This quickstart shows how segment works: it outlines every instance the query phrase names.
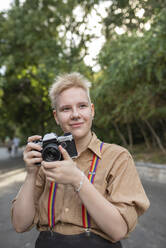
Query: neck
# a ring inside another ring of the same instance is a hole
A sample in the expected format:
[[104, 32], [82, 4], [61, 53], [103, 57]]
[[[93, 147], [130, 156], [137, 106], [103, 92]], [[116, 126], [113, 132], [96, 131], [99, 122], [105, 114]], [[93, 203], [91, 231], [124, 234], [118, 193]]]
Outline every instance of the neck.
[[85, 137], [81, 138], [77, 140], [75, 140], [77, 150], [78, 154], [78, 155], [82, 153], [87, 147], [92, 137], [92, 133], [91, 132]]

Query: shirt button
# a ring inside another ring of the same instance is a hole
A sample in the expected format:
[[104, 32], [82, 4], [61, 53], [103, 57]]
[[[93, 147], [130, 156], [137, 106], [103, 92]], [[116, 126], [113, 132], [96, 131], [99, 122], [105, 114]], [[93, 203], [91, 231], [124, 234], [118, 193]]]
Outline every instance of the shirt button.
[[65, 208], [65, 212], [68, 212], [69, 210], [69, 208]]

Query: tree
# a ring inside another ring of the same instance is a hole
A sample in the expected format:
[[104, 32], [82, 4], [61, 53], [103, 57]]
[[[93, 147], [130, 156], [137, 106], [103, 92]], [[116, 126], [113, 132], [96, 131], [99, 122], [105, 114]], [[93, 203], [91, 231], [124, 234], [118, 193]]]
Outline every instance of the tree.
[[[64, 1], [56, 0], [52, 1], [48, 0], [27, 0], [22, 4], [17, 0], [12, 7], [7, 13], [0, 13], [1, 22], [0, 23], [0, 66], [5, 66], [6, 70], [5, 75], [1, 75], [1, 92], [1, 112], [3, 112], [4, 120], [2, 124], [11, 122], [15, 128], [19, 128], [20, 132], [27, 136], [34, 133], [38, 133], [42, 134], [51, 129], [55, 129], [50, 104], [48, 98], [48, 90], [56, 75], [65, 72], [69, 72], [76, 69], [88, 76], [92, 78], [92, 71], [84, 64], [83, 59], [87, 51], [87, 42], [92, 38], [88, 31], [88, 15], [93, 7], [98, 2], [97, 0], [85, 1], [80, 1], [70, 0]], [[76, 14], [77, 8], [81, 8], [81, 18]], [[80, 31], [82, 26], [84, 26], [84, 30]]]
[[141, 134], [147, 143], [147, 137], [151, 134], [157, 144], [164, 153], [165, 151], [162, 142], [166, 142], [163, 133], [165, 130], [164, 126], [166, 113], [166, 99], [164, 94], [166, 87], [165, 73], [166, 57], [166, 37], [165, 32], [166, 28], [165, 23], [166, 10], [164, 8], [156, 17], [152, 25], [151, 30], [144, 32], [144, 36], [142, 38], [137, 36], [135, 32], [134, 32], [129, 36], [125, 34], [121, 36], [117, 36], [113, 39], [107, 41], [102, 50], [99, 56], [99, 62], [101, 66], [102, 72], [100, 79], [96, 88], [96, 93], [99, 100], [102, 96], [103, 101], [98, 104], [99, 111], [103, 113], [104, 106], [107, 106], [105, 114], [99, 121], [99, 125], [104, 122], [108, 129], [113, 122], [116, 126], [124, 128], [126, 126], [124, 133], [128, 141], [132, 146], [133, 138], [133, 134], [136, 134], [135, 130]]
[[110, 6], [107, 10], [108, 14], [104, 19], [104, 32], [107, 39], [113, 37], [115, 33], [115, 29], [118, 28], [122, 28], [124, 32], [131, 33], [132, 33], [133, 30], [137, 30], [137, 33], [144, 33], [144, 28], [146, 23], [148, 22], [152, 23], [154, 18], [164, 7], [165, 9], [166, 1], [160, 0], [159, 1], [153, 0], [133, 0], [135, 1], [129, 0], [112, 0]]

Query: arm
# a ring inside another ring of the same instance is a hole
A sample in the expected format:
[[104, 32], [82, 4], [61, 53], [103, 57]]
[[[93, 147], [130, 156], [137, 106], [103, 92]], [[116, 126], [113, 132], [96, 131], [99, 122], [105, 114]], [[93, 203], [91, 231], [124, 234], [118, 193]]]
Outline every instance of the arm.
[[[115, 241], [121, 240], [126, 234], [127, 232], [127, 225], [120, 213], [116, 208], [116, 207], [103, 197], [89, 181], [87, 177], [85, 177], [84, 182], [79, 192], [79, 195], [82, 201], [89, 213], [96, 223], [101, 229], [104, 232], [109, 236]], [[76, 184], [78, 188], [78, 182], [80, 177], [78, 175], [77, 180], [78, 181], [74, 183]]]
[[28, 139], [29, 143], [28, 143], [24, 152], [24, 160], [26, 164], [27, 175], [26, 176], [25, 181], [20, 190], [13, 205], [12, 214], [12, 219], [13, 225], [16, 231], [19, 232], [24, 232], [33, 222], [33, 221], [35, 214], [35, 203], [34, 199], [35, 193], [35, 187], [37, 175], [39, 170], [39, 166], [36, 166], [35, 163], [40, 162], [42, 161], [41, 154], [40, 152], [41, 148], [39, 145], [32, 143], [32, 141], [41, 138], [40, 136], [33, 136]]
[[[112, 204], [101, 195], [89, 181], [85, 176], [83, 184], [78, 194], [89, 213], [94, 220], [102, 230], [110, 236], [112, 240], [117, 241], [121, 239], [126, 235], [127, 231], [127, 225], [120, 213], [113, 204]], [[72, 184], [75, 189], [79, 188], [80, 182], [82, 179], [82, 175], [81, 171], [77, 168], [75, 164], [63, 148], [59, 147], [63, 155], [64, 159], [63, 161], [49, 162], [42, 162], [43, 168], [43, 172], [45, 173], [47, 180], [65, 184]]]
[[12, 219], [13, 225], [16, 231], [19, 232], [23, 232], [32, 224], [35, 214], [34, 192], [35, 187], [36, 177], [35, 175], [31, 175], [27, 173], [27, 175], [24, 183], [20, 190], [14, 203], [13, 204], [13, 212]]

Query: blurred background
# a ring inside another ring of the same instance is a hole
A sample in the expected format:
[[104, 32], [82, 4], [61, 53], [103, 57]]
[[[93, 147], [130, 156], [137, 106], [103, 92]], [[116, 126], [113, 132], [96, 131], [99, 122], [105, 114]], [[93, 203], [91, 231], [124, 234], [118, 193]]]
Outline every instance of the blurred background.
[[106, 141], [121, 144], [140, 156], [139, 152], [143, 150], [145, 159], [149, 161], [148, 152], [152, 157], [153, 161], [164, 163], [166, 159], [161, 155], [166, 153], [166, 31], [166, 1], [144, 0], [120, 0], [107, 1], [93, 0], [82, 1], [68, 0], [13, 0], [8, 1], [1, 1], [0, 24], [0, 137], [1, 143], [16, 136], [20, 138], [20, 144], [24, 144], [28, 136], [37, 133], [41, 135], [51, 131], [59, 132], [54, 121], [48, 97], [48, 90], [57, 75], [62, 73], [76, 71], [81, 73], [91, 81], [93, 86], [90, 92], [96, 107], [96, 114], [93, 128], [100, 137]]
[[[101, 139], [107, 142], [119, 144], [129, 149], [136, 161], [161, 165], [166, 167], [166, 29], [166, 0], [74, 0], [6, 0], [0, 2], [0, 161], [1, 166], [0, 175], [2, 189], [1, 194], [9, 183], [5, 180], [10, 175], [2, 173], [8, 173], [11, 169], [21, 175], [22, 171], [16, 171], [22, 168], [21, 156], [23, 148], [26, 143], [28, 136], [36, 134], [43, 135], [48, 132], [60, 132], [54, 121], [48, 95], [49, 88], [58, 74], [78, 71], [92, 82], [91, 96], [95, 105], [96, 112], [93, 129]], [[14, 194], [18, 185], [14, 185], [8, 195]], [[19, 181], [15, 177], [12, 182]], [[5, 209], [6, 204], [0, 206]], [[160, 192], [159, 188], [156, 192]]]

